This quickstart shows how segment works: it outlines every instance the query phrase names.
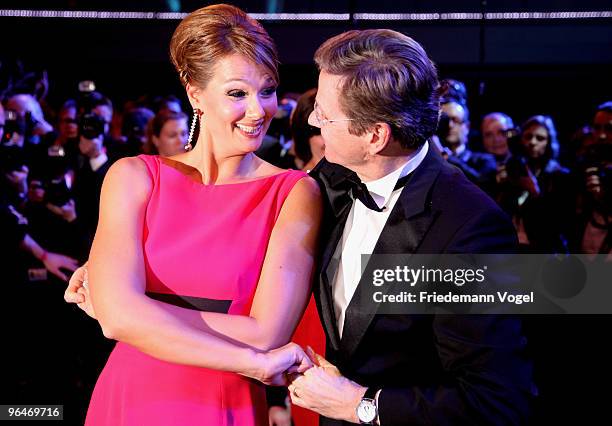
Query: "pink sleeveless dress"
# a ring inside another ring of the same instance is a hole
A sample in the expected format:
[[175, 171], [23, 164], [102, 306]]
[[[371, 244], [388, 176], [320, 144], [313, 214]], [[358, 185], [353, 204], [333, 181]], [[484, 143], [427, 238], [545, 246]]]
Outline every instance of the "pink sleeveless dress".
[[[142, 155], [154, 184], [146, 211], [143, 247], [146, 267], [147, 295], [152, 298], [186, 308], [248, 316], [261, 271], [270, 235], [286, 198], [298, 180], [307, 175], [303, 172], [289, 171], [247, 182], [221, 185], [203, 185], [154, 156]], [[129, 425], [158, 426], [215, 425], [231, 426], [268, 425], [264, 385], [237, 374], [170, 363], [153, 358], [124, 343], [118, 342], [99, 378], [93, 393], [86, 419], [86, 425]]]

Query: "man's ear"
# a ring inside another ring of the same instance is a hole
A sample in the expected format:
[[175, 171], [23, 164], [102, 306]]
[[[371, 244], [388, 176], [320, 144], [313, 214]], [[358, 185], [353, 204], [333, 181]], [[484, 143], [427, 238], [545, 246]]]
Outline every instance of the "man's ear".
[[387, 123], [382, 122], [378, 123], [375, 123], [373, 127], [369, 131], [370, 136], [369, 147], [369, 151], [370, 155], [374, 155], [379, 153], [383, 151], [388, 145], [392, 139], [392, 133], [390, 125]]

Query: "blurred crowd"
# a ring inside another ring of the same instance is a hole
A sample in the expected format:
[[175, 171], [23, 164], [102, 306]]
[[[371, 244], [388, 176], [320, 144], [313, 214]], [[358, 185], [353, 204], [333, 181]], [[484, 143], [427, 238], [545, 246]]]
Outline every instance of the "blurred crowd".
[[[491, 111], [476, 119], [470, 115], [467, 91], [464, 83], [451, 79], [442, 80], [441, 112], [437, 133], [431, 142], [447, 161], [462, 170], [465, 175], [496, 201], [512, 219], [518, 235], [521, 253], [578, 253], [610, 255], [612, 248], [612, 236], [609, 231], [612, 223], [612, 101], [583, 107], [592, 111], [592, 120], [579, 128], [566, 140], [559, 139], [553, 117], [545, 115], [518, 117], [523, 121], [517, 122], [505, 112]], [[282, 167], [310, 170], [324, 154], [324, 145], [319, 130], [308, 125], [307, 121], [315, 100], [316, 88], [302, 94], [287, 94], [279, 101], [279, 113], [269, 132], [269, 145], [262, 148], [260, 156]]]
[[518, 236], [522, 253], [565, 253], [610, 254], [612, 247], [610, 228], [612, 214], [612, 101], [596, 106], [585, 106], [593, 111], [591, 122], [578, 129], [569, 140], [559, 140], [553, 117], [545, 115], [524, 116], [518, 125], [508, 114], [498, 111], [489, 112], [482, 117], [476, 130], [471, 124], [466, 89], [462, 81], [444, 80], [446, 92], [441, 101], [441, 116], [436, 137], [437, 146], [447, 160], [462, 170], [466, 176], [492, 197], [512, 219]]
[[[191, 113], [176, 96], [145, 96], [118, 107], [91, 82], [80, 82], [75, 96], [54, 108], [45, 101], [48, 83], [44, 74], [34, 81], [5, 88], [0, 106], [0, 227], [3, 236], [0, 245], [1, 272], [6, 291], [2, 311], [11, 317], [5, 321], [21, 321], [8, 340], [20, 348], [9, 367], [6, 394], [16, 401], [24, 402], [24, 391], [33, 400], [39, 395], [56, 394], [60, 404], [75, 397], [85, 407], [93, 383], [110, 348], [95, 323], [62, 302], [65, 277], [87, 258], [97, 224], [100, 189], [106, 172], [116, 159], [143, 153], [169, 156], [182, 152], [187, 142]], [[432, 144], [444, 157], [493, 198], [513, 220], [524, 253], [583, 253], [611, 255], [612, 245], [612, 103], [579, 106], [592, 112], [592, 119], [566, 140], [559, 139], [552, 116], [513, 117], [501, 111], [491, 111], [481, 117], [471, 117], [466, 87], [461, 81], [444, 79], [440, 123]], [[279, 98], [279, 108], [258, 155], [280, 167], [310, 171], [324, 155], [324, 145], [319, 129], [307, 124], [314, 107], [316, 88], [301, 94], [288, 92]], [[49, 354], [27, 349], [41, 347], [41, 339], [48, 342]], [[57, 336], [67, 329], [66, 323], [74, 327], [72, 336]], [[61, 344], [65, 349], [53, 351]]]
[[57, 404], [69, 404], [82, 410], [72, 420], [79, 424], [95, 381], [113, 345], [100, 334], [98, 324], [62, 301], [66, 280], [78, 265], [86, 261], [97, 225], [101, 186], [106, 172], [117, 159], [142, 153], [170, 156], [182, 151], [188, 136], [187, 115], [183, 113], [180, 100], [172, 96], [139, 99], [125, 104], [119, 114], [109, 98], [96, 90], [93, 82], [81, 82], [74, 98], [66, 99], [55, 109], [44, 100], [48, 85], [44, 74], [37, 79], [5, 88], [0, 105], [0, 227], [2, 234], [0, 245], [0, 271], [4, 290], [1, 309], [6, 330], [5, 337], [12, 347], [5, 353], [3, 377], [0, 395], [3, 401], [33, 403], [54, 397]]

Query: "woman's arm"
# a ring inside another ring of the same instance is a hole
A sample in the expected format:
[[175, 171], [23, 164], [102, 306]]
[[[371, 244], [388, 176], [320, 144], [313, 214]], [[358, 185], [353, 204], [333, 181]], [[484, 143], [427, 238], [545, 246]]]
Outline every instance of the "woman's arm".
[[92, 247], [88, 266], [91, 301], [105, 336], [127, 343], [152, 356], [170, 362], [235, 372], [267, 382], [278, 380], [278, 376], [292, 365], [307, 366], [309, 362], [305, 354], [296, 345], [268, 354], [260, 354], [252, 349], [235, 345], [195, 327], [193, 319], [200, 313], [177, 312], [172, 306], [157, 302], [145, 296], [145, 277], [143, 251], [144, 214], [151, 190], [151, 183], [145, 164], [137, 158], [126, 158], [115, 163], [108, 172], [102, 188], [99, 224]]
[[310, 293], [316, 258], [316, 248], [322, 213], [322, 203], [319, 187], [312, 178], [304, 178], [297, 182], [285, 202], [272, 232], [263, 267], [249, 316], [232, 315], [206, 312], [199, 313], [203, 321], [204, 327], [219, 334], [262, 350], [267, 350], [281, 346], [289, 341], [305, 309]]
[[304, 178], [297, 182], [284, 203], [271, 235], [250, 313], [248, 316], [208, 312], [200, 312], [159, 303], [191, 325], [197, 328], [239, 345], [245, 345], [265, 351], [282, 346], [289, 341], [305, 309], [310, 293], [316, 257], [316, 248], [322, 213], [322, 204], [320, 191], [316, 182], [310, 178]]
[[[298, 182], [284, 204], [271, 236], [262, 272], [249, 316], [234, 315], [206, 312], [198, 312], [157, 302], [167, 310], [194, 327], [235, 343], [246, 345], [262, 350], [266, 350], [280, 346], [289, 340], [303, 311], [309, 292], [314, 265], [315, 249], [321, 218], [321, 201], [319, 188], [312, 179], [304, 179]], [[86, 270], [80, 269], [80, 274], [73, 275], [66, 291], [65, 301], [76, 303], [89, 315], [96, 318], [87, 291], [81, 287]], [[284, 303], [276, 303], [280, 299]]]

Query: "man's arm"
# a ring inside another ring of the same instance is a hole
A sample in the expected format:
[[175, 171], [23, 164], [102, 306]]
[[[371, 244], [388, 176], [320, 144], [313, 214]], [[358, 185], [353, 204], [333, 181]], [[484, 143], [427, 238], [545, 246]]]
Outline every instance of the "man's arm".
[[[444, 379], [427, 386], [382, 386], [378, 395], [378, 413], [381, 426], [422, 425], [494, 424], [504, 425], [525, 424], [528, 413], [530, 393], [532, 388], [530, 363], [523, 356], [525, 341], [521, 334], [521, 320], [511, 316], [489, 315], [449, 315], [434, 316], [432, 323], [433, 339], [445, 374]], [[327, 417], [356, 423], [355, 411], [366, 388], [344, 377], [329, 364], [327, 368], [315, 367], [294, 381], [290, 388], [292, 401], [298, 405], [315, 411]], [[515, 251], [516, 239], [513, 227], [500, 209], [485, 208], [484, 212], [476, 215], [462, 225], [451, 240], [445, 251], [451, 253], [506, 253]]]
[[[492, 424], [507, 425], [524, 424], [528, 415], [530, 394], [532, 390], [532, 377], [531, 364], [524, 358], [525, 339], [521, 333], [521, 320], [509, 315], [437, 315], [433, 321], [433, 332], [439, 357], [448, 379], [444, 383], [428, 386], [383, 387], [378, 400], [380, 421], [382, 426], [414, 424], [448, 425], [465, 424]], [[447, 253], [513, 253], [516, 249], [516, 236], [513, 226], [500, 209], [487, 209], [466, 222], [459, 230], [447, 248]]]

